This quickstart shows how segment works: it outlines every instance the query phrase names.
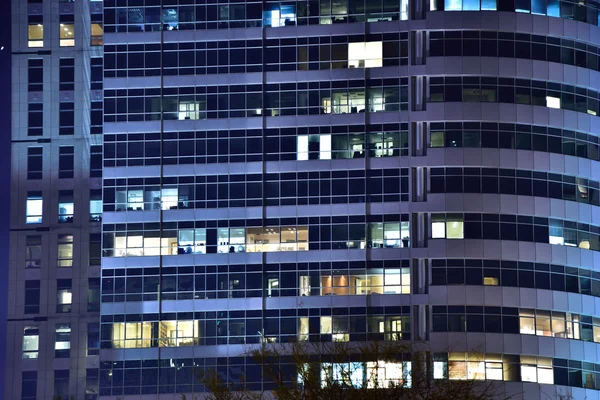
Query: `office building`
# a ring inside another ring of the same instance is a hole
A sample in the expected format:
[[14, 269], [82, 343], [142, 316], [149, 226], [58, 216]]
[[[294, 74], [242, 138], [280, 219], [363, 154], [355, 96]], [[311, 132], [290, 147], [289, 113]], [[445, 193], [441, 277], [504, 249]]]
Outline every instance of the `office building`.
[[[98, 399], [174, 399], [206, 392], [197, 375], [214, 369], [229, 383], [244, 379], [249, 390], [268, 390], [245, 351], [261, 343], [399, 341], [426, 341], [431, 354], [430, 372], [435, 379], [500, 380], [501, 394], [533, 399], [551, 397], [600, 398], [600, 190], [599, 3], [546, 0], [391, 0], [210, 2], [203, 0], [106, 0], [102, 3], [103, 52], [90, 46], [89, 65], [103, 68], [102, 103], [75, 102], [86, 117], [101, 109], [103, 123], [81, 128], [86, 139], [102, 145], [102, 167], [73, 168], [82, 177], [95, 170], [102, 174], [101, 269], [41, 267], [38, 273], [72, 271], [82, 288], [93, 270], [101, 278], [98, 356], [86, 356], [82, 323], [78, 332], [79, 359], [89, 363], [89, 384], [98, 375]], [[39, 360], [59, 363], [52, 353], [57, 342], [35, 321], [13, 323], [14, 360], [21, 359], [25, 325], [40, 330]], [[409, 354], [377, 371], [385, 381], [407, 382], [412, 366]], [[34, 280], [16, 261], [11, 266], [17, 299]], [[70, 367], [69, 388], [84, 390], [83, 368]], [[22, 166], [13, 168], [20, 198], [30, 195]], [[15, 235], [22, 235], [32, 214], [13, 212]], [[15, 398], [34, 376], [24, 372], [13, 391]], [[96, 247], [96, 221], [81, 238]], [[31, 199], [52, 207], [53, 191]], [[51, 298], [62, 290], [41, 279]], [[59, 37], [50, 35], [57, 50], [47, 57], [60, 57]], [[359, 365], [356, 376], [366, 376], [372, 365]], [[43, 208], [41, 227], [55, 214]], [[87, 200], [75, 200], [74, 210], [83, 212]], [[49, 223], [48, 236], [64, 226]], [[20, 26], [18, 43], [25, 43], [26, 31]], [[54, 387], [48, 371], [43, 384], [49, 389]], [[15, 142], [13, 152], [34, 144]], [[36, 364], [38, 389], [42, 384], [40, 364]], [[39, 58], [38, 54], [15, 55], [15, 59]], [[85, 183], [74, 188], [89, 193]]]
[[8, 301], [7, 347], [5, 399], [41, 399], [70, 398], [91, 400], [97, 398], [99, 366], [101, 220], [102, 196], [102, 1], [12, 0], [12, 71], [11, 194], [10, 239]]

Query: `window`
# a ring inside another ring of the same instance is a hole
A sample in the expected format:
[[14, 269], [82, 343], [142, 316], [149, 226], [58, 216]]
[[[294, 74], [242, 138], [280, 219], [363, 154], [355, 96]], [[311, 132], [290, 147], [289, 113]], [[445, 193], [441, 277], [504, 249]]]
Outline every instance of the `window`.
[[562, 338], [581, 339], [580, 332], [580, 316], [576, 314], [562, 312], [526, 309], [519, 309], [520, 329], [520, 333], [541, 336], [549, 336]]
[[323, 386], [329, 383], [336, 382], [341, 385], [352, 385], [356, 387], [361, 387], [364, 383], [364, 364], [357, 362], [353, 362], [349, 363], [321, 363], [321, 383]]
[[431, 238], [464, 239], [464, 227], [463, 216], [459, 214], [432, 214], [431, 219]]
[[69, 395], [69, 370], [54, 370], [54, 396], [67, 399]]
[[[148, 322], [138, 322], [134, 323], [114, 323], [112, 327], [112, 348], [146, 348], [151, 346], [152, 332], [152, 323]], [[168, 333], [166, 330], [161, 336], [168, 337]]]
[[101, 233], [91, 233], [89, 236], [89, 266], [100, 266], [101, 262]]
[[43, 104], [39, 103], [28, 103], [28, 136], [43, 136]]
[[59, 190], [58, 209], [58, 223], [72, 223], [73, 221], [74, 212], [73, 191], [71, 190]]
[[204, 103], [192, 101], [179, 101], [178, 118], [180, 120], [191, 120], [206, 119], [206, 108]]
[[57, 263], [58, 267], [73, 267], [73, 235], [67, 235], [58, 235], [58, 256]]
[[[59, 105], [59, 135], [74, 135], [74, 102], [60, 102]], [[64, 150], [67, 151], [69, 147], [73, 146], [69, 146]], [[73, 154], [72, 151], [70, 154]], [[68, 154], [70, 153], [63, 153]]]
[[60, 47], [72, 47], [75, 45], [74, 34], [74, 24], [72, 23], [69, 24], [65, 23], [61, 23], [59, 27], [60, 31]]
[[177, 8], [172, 8], [164, 7], [162, 11], [161, 21], [163, 25], [163, 30], [177, 30], [179, 25], [179, 17]]
[[97, 22], [99, 23], [92, 23], [91, 26], [91, 46], [102, 46], [103, 44], [103, 27], [101, 22]]
[[42, 192], [28, 192], [26, 203], [26, 224], [42, 224], [42, 211], [43, 207]]
[[265, 27], [277, 27], [295, 25], [296, 19], [295, 5], [289, 5], [269, 4], [270, 10], [263, 11], [263, 23]]
[[28, 26], [28, 47], [32, 48], [43, 47], [43, 23], [32, 23], [30, 22]]
[[373, 223], [369, 224], [369, 246], [375, 248], [406, 248], [410, 246], [409, 233], [409, 221], [404, 222], [388, 223]]
[[552, 365], [552, 359], [541, 357], [521, 356], [521, 380], [524, 382], [534, 382], [548, 384], [553, 384], [554, 380]]
[[[92, 57], [90, 61], [90, 84], [91, 82], [90, 90], [100, 90], [104, 87], [102, 85], [103, 77], [103, 58], [99, 57]], [[100, 111], [102, 108], [102, 101], [96, 100], [91, 102], [93, 103], [97, 102], [100, 103]], [[92, 125], [98, 125], [98, 123], [94, 123], [94, 118], [92, 118]], [[92, 110], [99, 109], [94, 107], [94, 104], [92, 104]], [[99, 124], [102, 125], [102, 119], [100, 119]]]
[[430, 147], [434, 148], [437, 147], [444, 147], [445, 142], [444, 135], [444, 131], [432, 131], [430, 134]]
[[56, 324], [55, 329], [55, 358], [69, 358], [70, 354], [70, 346], [71, 328], [70, 324], [60, 323], [62, 324]]
[[320, 280], [321, 288], [320, 295], [359, 295], [382, 294], [410, 294], [410, 268], [370, 268], [366, 270], [350, 270], [349, 276], [342, 271], [334, 270], [332, 275], [324, 274], [320, 276]]
[[59, 149], [59, 178], [73, 178], [74, 174], [74, 146], [61, 146]]
[[434, 361], [434, 378], [441, 379], [447, 375], [450, 380], [462, 380], [466, 379], [475, 380], [511, 380], [509, 375], [503, 376], [506, 372], [512, 366], [503, 361], [502, 356], [494, 354], [464, 353], [449, 353], [447, 368], [441, 363]]
[[170, 347], [189, 346], [194, 346], [197, 342], [196, 338], [199, 337], [198, 320], [193, 320], [185, 321], [179, 320], [177, 321], [164, 321], [159, 323], [159, 333], [160, 337], [159, 344], [161, 347], [166, 346]]
[[36, 400], [37, 392], [37, 371], [24, 371], [22, 374], [22, 383], [21, 400]]
[[278, 278], [268, 278], [267, 281], [267, 295], [268, 297], [277, 296], [279, 292], [279, 287], [280, 289], [279, 283], [280, 283]]
[[[193, 253], [206, 254], [206, 229], [183, 229], [179, 230], [178, 249], [178, 254], [189, 254]], [[221, 233], [221, 228], [218, 232]]]
[[71, 279], [57, 279], [57, 304], [56, 313], [67, 313], [71, 312], [72, 304], [72, 283]]
[[27, 150], [27, 179], [42, 179], [43, 161], [43, 147], [29, 147]]
[[409, 375], [411, 370], [411, 362], [398, 363], [385, 361], [371, 361], [367, 363], [367, 384], [369, 388], [383, 388], [404, 386], [406, 378], [410, 379]]
[[379, 42], [370, 42], [348, 43], [348, 55], [349, 59], [348, 66], [350, 68], [366, 68], [383, 67], [383, 43], [378, 41]]
[[100, 346], [100, 323], [87, 323], [87, 356], [94, 355], [98, 355]]
[[88, 305], [87, 309], [91, 312], [96, 312], [100, 311], [100, 278], [88, 278]]
[[[90, 147], [90, 177], [102, 177], [102, 146], [94, 145]], [[102, 125], [102, 123], [99, 124]]]
[[21, 395], [20, 400], [37, 400], [37, 371], [24, 371], [22, 374]]
[[25, 259], [25, 268], [41, 268], [41, 235], [32, 235], [30, 236], [26, 236], [25, 241], [26, 250]]
[[561, 109], [561, 99], [556, 97], [550, 96], [546, 96], [546, 106], [549, 108]]
[[322, 159], [331, 159], [331, 135], [298, 135], [297, 140], [297, 160]]
[[22, 359], [33, 359], [38, 358], [39, 344], [39, 328], [31, 326], [25, 326], [24, 329], [23, 341], [22, 350]]
[[75, 89], [74, 85], [75, 79], [75, 71], [74, 58], [61, 58], [59, 64], [59, 90], [71, 90], [71, 91]]
[[282, 227], [246, 228], [246, 243], [248, 252], [267, 252], [290, 251], [303, 251], [308, 250], [308, 230], [306, 226], [293, 227], [282, 226]]
[[38, 314], [40, 311], [40, 280], [29, 280], [25, 282], [25, 289], [24, 314]]
[[448, 214], [446, 218], [446, 237], [449, 239], [463, 239], [464, 237], [463, 216], [459, 215]]
[[43, 77], [44, 73], [43, 66], [43, 59], [35, 59], [33, 58], [28, 60], [28, 91], [30, 92], [43, 91]]
[[299, 281], [300, 279], [299, 286], [299, 295], [302, 296], [309, 296], [311, 288], [310, 283], [310, 277], [308, 276], [299, 276]]
[[320, 333], [323, 334], [332, 334], [332, 317], [330, 316], [321, 316], [320, 319]]
[[96, 369], [86, 369], [86, 400], [97, 400], [99, 391], [99, 369], [95, 368]]
[[309, 318], [307, 317], [299, 317], [298, 320], [298, 340], [301, 341], [308, 341], [309, 337]]
[[90, 222], [101, 222], [102, 218], [102, 189], [90, 189]]

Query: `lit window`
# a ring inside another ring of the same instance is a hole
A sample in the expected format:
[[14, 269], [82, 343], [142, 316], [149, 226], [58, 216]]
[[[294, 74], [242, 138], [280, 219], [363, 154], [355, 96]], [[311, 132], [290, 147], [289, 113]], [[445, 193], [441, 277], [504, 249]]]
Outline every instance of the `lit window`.
[[42, 197], [41, 192], [29, 192], [26, 203], [26, 224], [38, 224], [42, 223], [42, 217], [43, 201]]
[[520, 334], [528, 334], [535, 335], [535, 320], [534, 316], [535, 316], [534, 310], [521, 309], [519, 310], [520, 324]]
[[332, 334], [332, 317], [330, 316], [321, 316], [320, 319], [320, 333], [323, 334]]
[[33, 236], [26, 236], [26, 268], [40, 268], [41, 264], [41, 235], [37, 235]]
[[160, 322], [160, 346], [176, 347], [183, 346], [192, 346], [196, 343], [194, 332], [198, 333], [198, 321], [192, 321], [166, 321]]
[[551, 96], [546, 96], [546, 106], [549, 108], [561, 109], [561, 102], [560, 98], [555, 97]]
[[103, 29], [102, 24], [98, 23], [92, 23], [91, 26], [91, 46], [102, 46], [103, 44]]
[[28, 47], [43, 47], [43, 24], [29, 24], [28, 27]]
[[279, 279], [277, 278], [269, 278], [267, 282], [267, 297], [271, 297], [276, 294], [279, 290]]
[[[164, 188], [161, 190], [162, 208], [164, 210], [177, 209], [178, 205], [178, 188]], [[144, 194], [139, 194], [140, 198]], [[139, 191], [142, 192], [144, 191]], [[142, 207], [143, 209], [143, 204]]]
[[183, 229], [179, 231], [179, 240], [178, 244], [179, 248], [178, 254], [190, 254], [194, 253], [199, 254], [206, 254], [206, 229]]
[[430, 147], [434, 148], [439, 147], [444, 147], [445, 140], [444, 137], [444, 131], [439, 131], [433, 132], [433, 130], [430, 134]]
[[277, 6], [277, 8], [272, 10], [264, 11], [263, 16], [264, 26], [277, 27], [295, 25], [296, 20], [295, 5], [281, 5], [281, 7]]
[[373, 223], [369, 224], [369, 243], [372, 248], [406, 248], [410, 246], [409, 233], [409, 221], [394, 223]]
[[331, 159], [331, 135], [299, 135], [297, 138], [297, 160], [322, 159]]
[[440, 238], [446, 238], [446, 230], [445, 215], [441, 214], [442, 215], [437, 215], [432, 215], [431, 217], [432, 221], [431, 225], [432, 229], [431, 236], [433, 239]]
[[70, 344], [71, 329], [70, 324], [57, 324], [55, 328], [55, 358], [68, 358], [70, 353]]
[[498, 277], [484, 277], [483, 280], [484, 285], [489, 286], [497, 286], [499, 285], [499, 281]]
[[162, 11], [162, 16], [161, 21], [163, 25], [163, 29], [169, 31], [178, 29], [178, 13], [176, 8], [171, 8], [165, 7]]
[[299, 292], [300, 296], [309, 296], [310, 294], [311, 287], [310, 282], [310, 277], [308, 276], [299, 276]]
[[238, 253], [246, 251], [246, 236], [244, 228], [218, 228], [218, 242], [217, 253]]
[[60, 47], [73, 47], [75, 43], [74, 36], [74, 24], [65, 24], [61, 23], [59, 27], [60, 31]]
[[22, 350], [22, 359], [33, 359], [38, 358], [39, 344], [39, 327], [28, 327], [27, 325], [24, 329], [23, 341]]
[[160, 340], [159, 342], [160, 346], [176, 347], [185, 346], [192, 346], [196, 344], [195, 333], [199, 333], [197, 320], [192, 320], [184, 321], [180, 320], [178, 321], [166, 321], [160, 322]]
[[95, 222], [100, 222], [102, 219], [103, 204], [102, 201], [102, 191], [93, 189], [90, 192], [90, 221]]
[[408, 366], [412, 363], [398, 363], [382, 361], [377, 361], [373, 362], [367, 362], [367, 384], [369, 388], [383, 388], [404, 386], [405, 382], [406, 370], [411, 368], [404, 368]]
[[458, 215], [448, 214], [446, 220], [446, 238], [451, 239], [464, 239], [464, 228], [462, 215]]
[[348, 43], [348, 52], [349, 60], [348, 64], [349, 68], [368, 68], [381, 67], [383, 64], [382, 60], [383, 58], [383, 49], [382, 42], [376, 41], [378, 42], [370, 42]]
[[521, 380], [524, 382], [533, 382], [549, 384], [553, 384], [553, 378], [552, 359], [541, 357], [521, 356]]
[[301, 341], [307, 341], [309, 338], [309, 318], [307, 317], [299, 317], [298, 320], [298, 340]]
[[434, 379], [444, 379], [446, 378], [448, 374], [447, 367], [447, 363], [443, 361], [434, 361], [433, 366], [433, 371], [434, 369], [433, 375]]
[[70, 279], [58, 279], [57, 282], [57, 304], [56, 313], [66, 313], [71, 312], [72, 304], [72, 284]]
[[357, 362], [353, 362], [351, 363], [336, 363], [332, 364], [328, 363], [323, 363], [321, 366], [321, 385], [324, 387], [333, 383], [336, 383], [346, 385], [351, 385], [355, 387], [361, 387], [364, 383], [364, 364]]
[[112, 348], [146, 348], [151, 346], [152, 332], [152, 323], [148, 322], [137, 322], [133, 323], [114, 323], [112, 329]]
[[178, 118], [180, 120], [192, 120], [205, 119], [205, 108], [203, 107], [203, 103], [190, 101], [183, 101], [179, 103]]
[[73, 191], [68, 190], [68, 191], [59, 191], [58, 214], [58, 223], [73, 223], [74, 210]]
[[73, 235], [58, 235], [58, 258], [57, 263], [58, 267], [72, 267], [73, 263]]

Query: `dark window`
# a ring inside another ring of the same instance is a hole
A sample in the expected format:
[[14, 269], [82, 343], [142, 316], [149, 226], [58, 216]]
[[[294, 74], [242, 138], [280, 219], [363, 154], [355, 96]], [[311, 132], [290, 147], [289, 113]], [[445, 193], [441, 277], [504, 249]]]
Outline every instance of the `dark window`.
[[39, 103], [30, 103], [28, 110], [28, 136], [43, 136], [43, 104]]
[[74, 89], [75, 73], [74, 58], [61, 58], [59, 65], [59, 90], [68, 90], [73, 91]]
[[102, 146], [97, 145], [93, 145], [90, 149], [90, 177], [102, 177]]
[[43, 92], [43, 59], [28, 59], [28, 91], [32, 92], [35, 91]]
[[74, 146], [61, 146], [59, 149], [59, 178], [73, 178], [74, 174]]
[[74, 135], [74, 103], [70, 102], [63, 102], [59, 104], [59, 135]]
[[24, 314], [38, 314], [40, 311], [40, 281], [35, 281], [25, 281], [25, 297]]
[[100, 278], [88, 278], [88, 311], [95, 312], [100, 311]]
[[43, 171], [43, 147], [29, 147], [27, 150], [27, 179], [42, 179]]
[[37, 392], [37, 371], [26, 371], [22, 373], [22, 381], [21, 400], [36, 400]]

